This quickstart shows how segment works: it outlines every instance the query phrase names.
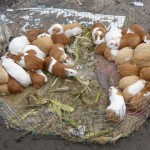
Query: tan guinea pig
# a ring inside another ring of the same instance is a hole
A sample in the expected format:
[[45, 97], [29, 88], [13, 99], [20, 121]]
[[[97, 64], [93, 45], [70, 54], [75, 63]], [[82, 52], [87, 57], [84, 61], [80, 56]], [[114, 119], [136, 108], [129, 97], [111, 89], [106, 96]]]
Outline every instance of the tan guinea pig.
[[128, 108], [132, 111], [137, 112], [141, 112], [145, 110], [148, 106], [150, 101], [150, 82], [143, 90], [134, 96], [131, 100], [128, 105]]
[[103, 57], [104, 53], [104, 52], [107, 46], [106, 47], [106, 43], [102, 43], [102, 44], [96, 46], [95, 51], [96, 49], [96, 54], [98, 55], [102, 55]]
[[139, 80], [133, 84], [129, 86], [123, 90], [122, 94], [124, 98], [126, 103], [129, 103], [132, 98], [138, 93], [142, 90], [143, 90], [147, 82], [144, 80], [141, 79]]
[[147, 80], [145, 81], [150, 81], [150, 67], [145, 67], [147, 68], [142, 68], [140, 71], [140, 75], [138, 76], [142, 79]]
[[139, 80], [139, 77], [134, 75], [130, 76], [127, 76], [121, 79], [119, 83], [119, 87], [122, 91], [123, 90], [129, 86], [133, 84]]
[[43, 33], [44, 33], [48, 32], [46, 30], [38, 29], [31, 29], [27, 31], [26, 35], [30, 43], [31, 43], [38, 38], [37, 37], [37, 36]]
[[123, 64], [118, 66], [118, 72], [120, 73], [121, 77], [129, 76], [134, 75], [138, 76], [139, 74], [140, 69], [135, 65], [134, 66], [131, 62], [127, 62]]
[[42, 37], [40, 38], [39, 38], [33, 41], [32, 44], [33, 45], [35, 45], [36, 46], [46, 54], [48, 55], [50, 50], [51, 49], [53, 45], [53, 41], [52, 41], [51, 37]]
[[9, 84], [0, 84], [0, 95], [8, 95], [9, 94], [8, 85]]
[[10, 76], [9, 77], [8, 84], [8, 88], [9, 92], [14, 94], [18, 93], [22, 93], [24, 89], [22, 85], [20, 83]]
[[117, 55], [119, 51], [120, 50], [112, 50], [107, 47], [106, 46], [104, 53], [104, 57], [109, 61], [115, 61]]
[[2, 65], [0, 61], [0, 84], [3, 84], [8, 83], [8, 82], [9, 77], [8, 74], [2, 66]]
[[55, 44], [59, 43], [63, 45], [67, 45], [71, 44], [72, 41], [70, 37], [69, 39], [65, 34], [52, 34], [51, 37], [52, 40], [54, 44]]

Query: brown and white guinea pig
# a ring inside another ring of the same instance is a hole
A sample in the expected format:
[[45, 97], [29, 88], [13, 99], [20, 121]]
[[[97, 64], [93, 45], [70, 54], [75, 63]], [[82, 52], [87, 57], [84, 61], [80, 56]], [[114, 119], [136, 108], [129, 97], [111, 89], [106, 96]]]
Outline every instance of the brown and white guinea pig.
[[150, 67], [144, 67], [146, 68], [142, 68], [140, 71], [139, 77], [142, 79], [143, 79], [150, 82]]
[[127, 62], [123, 64], [118, 66], [118, 72], [120, 73], [121, 77], [130, 76], [130, 75], [134, 75], [138, 76], [139, 74], [140, 69], [135, 65], [130, 62]]
[[26, 36], [21, 36], [19, 37], [15, 37], [9, 44], [9, 48], [8, 49], [11, 53], [16, 54], [21, 53], [25, 46], [29, 45], [30, 43], [27, 38]]
[[150, 100], [150, 85], [149, 83], [146, 87], [132, 98], [128, 105], [129, 110], [136, 112], [138, 112], [138, 113], [143, 111], [148, 107]]
[[33, 43], [31, 44], [36, 46], [47, 55], [49, 54], [49, 52], [53, 45], [53, 41], [52, 41], [51, 37], [44, 36], [46, 37], [42, 37], [37, 39], [32, 42]]
[[44, 83], [46, 83], [48, 79], [47, 79], [46, 75], [41, 71], [43, 70], [37, 70], [35, 71], [29, 71], [30, 77], [33, 85], [35, 89], [39, 89], [43, 84], [44, 86]]
[[54, 44], [51, 50], [50, 51], [49, 55], [54, 58], [54, 59], [60, 63], [62, 63], [68, 66], [73, 66], [73, 62], [65, 52], [64, 47], [64, 45], [57, 43], [59, 44]]
[[29, 52], [30, 54], [31, 51], [35, 51], [36, 56], [41, 58], [45, 58], [46, 56], [47, 55], [36, 46], [34, 45], [29, 45], [25, 46], [25, 48], [23, 49], [23, 53], [28, 53]]
[[0, 61], [0, 84], [3, 84], [8, 83], [9, 76], [7, 72], [6, 72], [1, 63]]
[[8, 85], [9, 84], [0, 84], [0, 95], [8, 95], [9, 94]]
[[119, 87], [122, 91], [123, 90], [129, 86], [133, 84], [139, 80], [139, 77], [137, 76], [133, 75], [131, 76], [127, 76], [123, 78], [119, 81]]
[[126, 62], [131, 60], [133, 57], [134, 51], [133, 53], [134, 50], [132, 48], [126, 47], [122, 49], [118, 52], [118, 53], [116, 57], [115, 62], [116, 65], [120, 65]]
[[125, 47], [129, 47], [134, 49], [135, 48], [142, 42], [140, 36], [138, 34], [134, 33], [128, 33], [124, 35], [124, 36], [116, 38], [114, 38], [111, 40], [107, 42], [107, 46], [112, 49], [117, 49], [119, 50]]
[[123, 90], [122, 94], [124, 98], [126, 103], [129, 103], [132, 98], [138, 93], [142, 90], [143, 90], [147, 82], [144, 80], [141, 79], [139, 80], [133, 84], [129, 86]]
[[24, 89], [24, 88], [20, 83], [10, 76], [9, 77], [8, 84], [8, 88], [9, 92], [13, 94], [18, 93], [22, 93]]
[[114, 124], [118, 123], [124, 118], [126, 111], [126, 107], [124, 99], [121, 93], [114, 87], [110, 87], [109, 90], [109, 98], [110, 104], [106, 109], [106, 115], [108, 122]]
[[107, 34], [107, 29], [105, 25], [101, 23], [95, 23], [92, 27], [92, 37], [94, 41], [95, 46], [96, 45], [100, 45], [100, 44], [105, 42], [105, 39], [104, 39], [106, 32]]
[[64, 29], [62, 25], [57, 23], [55, 24], [53, 24], [48, 30], [48, 32], [50, 35], [55, 34], [63, 34], [64, 33]]
[[68, 37], [64, 34], [52, 34], [51, 37], [52, 40], [54, 44], [55, 44], [59, 43], [63, 45], [67, 45], [71, 44], [72, 40], [72, 39]]
[[96, 46], [95, 49], [97, 55], [102, 55], [103, 57], [104, 53], [104, 52], [107, 46], [106, 47], [106, 43], [101, 43], [101, 44]]
[[76, 35], [81, 35], [82, 31], [82, 28], [81, 23], [80, 25], [77, 21], [76, 23], [68, 24], [63, 25], [64, 33], [66, 36], [70, 38], [71, 37], [78, 36]]
[[130, 33], [135, 33], [139, 35], [141, 37], [142, 41], [146, 43], [150, 43], [150, 34], [148, 32], [147, 33], [143, 27], [137, 24], [134, 24], [130, 26], [129, 27], [127, 32]]
[[31, 44], [34, 40], [36, 40], [38, 36], [38, 35], [48, 32], [46, 30], [40, 29], [31, 29], [27, 31], [26, 36]]
[[16, 57], [14, 58], [14, 62], [18, 64], [22, 67], [29, 71], [33, 70], [37, 70], [45, 68], [44, 67], [44, 63], [43, 59], [38, 57], [34, 54], [30, 53], [23, 53], [16, 55]]
[[110, 48], [106, 47], [104, 53], [104, 57], [109, 61], [115, 61], [117, 55], [119, 51], [120, 50], [114, 50], [116, 49], [112, 50], [114, 49], [108, 49]]
[[46, 70], [47, 70], [51, 73], [57, 75], [55, 76], [65, 77], [69, 77], [76, 76], [77, 74], [77, 72], [69, 67], [64, 65], [65, 64], [62, 64], [58, 62], [52, 57], [48, 56], [50, 57], [47, 57], [44, 61]]

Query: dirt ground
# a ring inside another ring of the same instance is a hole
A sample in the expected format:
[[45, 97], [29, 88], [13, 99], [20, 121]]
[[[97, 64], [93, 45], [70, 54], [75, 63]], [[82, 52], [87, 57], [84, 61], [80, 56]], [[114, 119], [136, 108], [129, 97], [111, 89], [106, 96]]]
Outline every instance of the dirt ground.
[[[23, 142], [18, 143], [14, 140], [17, 136], [21, 134], [22, 133], [12, 129], [8, 130], [6, 128], [2, 122], [4, 121], [0, 120], [0, 150], [42, 150], [40, 149], [49, 150], [47, 149], [54, 150], [78, 150], [76, 149], [82, 150], [86, 149], [87, 150], [98, 150], [96, 149], [107, 150], [111, 149], [114, 150], [149, 150], [150, 144], [149, 140], [150, 138], [150, 127], [149, 120], [147, 120], [143, 126], [136, 132], [132, 133], [129, 137], [121, 139], [122, 140], [117, 141], [116, 145], [109, 145], [101, 146], [101, 145], [70, 143], [58, 137], [51, 138], [47, 139], [41, 139], [33, 140], [33, 139], [32, 135], [28, 135], [21, 141]], [[140, 7], [132, 5], [130, 4], [135, 0], [125, 0], [127, 1], [119, 0], [92, 0], [94, 1], [88, 0], [82, 0], [80, 1], [84, 3], [81, 7], [78, 3], [77, 0], [50, 0], [52, 1], [46, 0], [26, 0], [26, 3], [22, 0], [10, 0], [4, 1], [6, 0], [1, 0], [0, 3], [0, 12], [5, 12], [6, 8], [11, 8], [38, 7], [40, 6], [45, 7], [50, 7], [52, 6], [58, 8], [70, 8], [75, 9], [79, 11], [89, 11], [95, 13], [99, 13], [119, 15], [124, 15], [128, 18], [127, 24], [134, 23], [138, 23], [141, 25], [150, 32], [150, 11], [149, 7], [150, 5], [150, 1], [148, 0], [142, 0], [143, 4], [144, 2], [144, 7]], [[106, 6], [104, 6], [105, 1], [110, 2], [114, 1], [113, 2], [113, 3]]]

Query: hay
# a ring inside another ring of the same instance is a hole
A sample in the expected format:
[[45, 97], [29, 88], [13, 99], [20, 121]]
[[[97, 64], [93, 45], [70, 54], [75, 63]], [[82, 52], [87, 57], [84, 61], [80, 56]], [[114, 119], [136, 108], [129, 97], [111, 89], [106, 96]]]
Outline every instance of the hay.
[[[105, 115], [105, 111], [108, 100], [102, 87], [98, 82], [95, 73], [95, 71], [98, 59], [95, 53], [90, 29], [84, 28], [83, 32], [81, 36], [76, 38], [75, 42], [69, 46], [68, 50], [68, 54], [75, 60], [75, 64], [74, 68], [79, 72], [79, 76], [75, 78], [63, 79], [65, 78], [59, 78], [45, 71], [49, 81], [38, 90], [36, 90], [31, 86], [25, 89], [23, 93], [14, 95], [2, 96], [1, 95], [0, 114], [5, 118], [8, 129], [10, 127], [20, 130], [26, 130], [28, 134], [28, 132], [34, 131], [42, 135], [47, 135], [51, 133], [54, 133], [63, 137], [71, 141], [76, 141], [80, 142], [85, 141], [95, 141], [101, 143], [114, 142], [125, 135], [130, 133], [137, 127], [142, 124], [146, 117], [146, 113], [139, 116], [130, 115], [126, 115], [125, 119], [120, 123], [116, 125], [112, 125], [108, 124]], [[101, 105], [101, 98], [103, 98], [103, 102]]]

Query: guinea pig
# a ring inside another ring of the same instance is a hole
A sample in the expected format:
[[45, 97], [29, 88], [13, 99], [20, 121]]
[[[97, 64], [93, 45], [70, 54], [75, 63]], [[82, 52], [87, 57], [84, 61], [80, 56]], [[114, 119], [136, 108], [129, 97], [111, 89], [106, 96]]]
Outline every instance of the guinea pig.
[[33, 41], [32, 44], [33, 45], [37, 46], [37, 47], [47, 55], [49, 54], [49, 52], [53, 45], [53, 41], [52, 41], [51, 37], [43, 37], [39, 38]]
[[37, 36], [47, 32], [46, 30], [40, 29], [32, 29], [28, 31], [27, 30], [26, 36], [28, 39], [30, 43], [31, 43], [39, 37]]
[[107, 42], [107, 46], [111, 49], [115, 49], [119, 50], [125, 47], [129, 47], [134, 49], [142, 42], [140, 36], [138, 34], [132, 33], [128, 33], [121, 37], [114, 38], [111, 40]]
[[50, 35], [55, 34], [63, 34], [64, 33], [64, 29], [62, 25], [57, 23], [55, 24], [53, 24], [48, 30], [48, 32]]
[[106, 43], [101, 43], [101, 44], [96, 46], [95, 49], [97, 55], [102, 55], [103, 57], [104, 53], [104, 52], [107, 46], [106, 47]]
[[105, 35], [107, 32], [106, 26], [104, 24], [100, 23], [97, 23], [93, 25], [92, 28], [92, 37], [94, 41], [95, 46], [96, 45], [100, 45], [100, 44], [105, 42], [105, 38], [104, 40]]
[[4, 84], [8, 83], [9, 76], [8, 75], [8, 74], [3, 67], [0, 61], [0, 84]]
[[52, 34], [51, 37], [52, 40], [54, 44], [55, 44], [59, 43], [63, 45], [67, 45], [71, 44], [72, 41], [71, 38], [68, 37], [64, 34]]
[[51, 73], [57, 75], [55, 76], [65, 77], [69, 77], [76, 76], [77, 74], [77, 72], [69, 67], [64, 65], [65, 64], [62, 64], [58, 62], [52, 57], [48, 56], [50, 57], [47, 57], [44, 61], [46, 70], [47, 70]]
[[32, 83], [29, 75], [23, 68], [14, 62], [15, 61], [9, 58], [6, 58], [4, 55], [2, 58], [2, 65], [9, 75], [19, 82], [23, 87], [27, 87]]
[[54, 58], [54, 59], [60, 63], [62, 63], [66, 65], [73, 65], [73, 62], [65, 52], [64, 47], [64, 45], [57, 43], [59, 44], [54, 44], [49, 54], [50, 56]]
[[112, 50], [114, 49], [108, 49], [110, 48], [106, 47], [104, 53], [104, 57], [109, 61], [115, 61], [117, 55], [119, 51], [120, 50], [114, 50], [116, 49]]
[[142, 90], [143, 90], [147, 82], [144, 80], [141, 79], [139, 80], [133, 84], [129, 86], [123, 90], [122, 94], [124, 98], [126, 103], [129, 103], [132, 98], [138, 93]]
[[44, 62], [42, 58], [36, 57], [37, 56], [31, 53], [23, 53], [16, 55], [16, 57], [14, 58], [14, 62], [18, 64], [22, 67], [29, 71], [33, 70], [37, 70], [45, 68], [44, 67]]
[[121, 93], [114, 87], [110, 87], [109, 90], [109, 98], [110, 104], [106, 109], [106, 115], [108, 122], [114, 124], [118, 123], [124, 118], [126, 111], [126, 107], [124, 99]]
[[82, 33], [82, 28], [81, 24], [80, 24], [77, 22], [75, 23], [63, 25], [64, 33], [67, 37], [70, 37], [68, 38], [73, 37], [79, 35]]
[[138, 113], [143, 111], [148, 107], [150, 100], [150, 85], [149, 83], [146, 87], [132, 98], [128, 105], [129, 110], [134, 112], [138, 112]]
[[150, 37], [149, 33], [145, 31], [145, 29], [141, 26], [137, 24], [134, 24], [130, 26], [129, 27], [127, 32], [130, 33], [135, 33], [139, 35], [141, 37], [142, 41], [142, 42], [149, 43], [150, 43]]
[[118, 66], [118, 72], [120, 73], [121, 77], [130, 76], [130, 75], [134, 75], [138, 76], [139, 74], [140, 69], [135, 65], [130, 62], [127, 62], [123, 64]]
[[44, 83], [46, 83], [48, 79], [47, 79], [46, 75], [41, 71], [43, 70], [38, 70], [34, 71], [29, 71], [29, 72], [31, 79], [33, 85], [35, 89], [39, 89], [43, 84], [44, 86]]
[[9, 75], [8, 85], [8, 89], [10, 93], [14, 94], [18, 93], [22, 93], [24, 89], [24, 88], [20, 83], [10, 76]]
[[35, 51], [36, 56], [41, 58], [45, 58], [46, 56], [47, 55], [36, 46], [34, 45], [28, 45], [24, 47], [23, 52], [24, 53], [32, 51], [31, 50]]
[[119, 82], [119, 87], [122, 91], [123, 90], [129, 86], [133, 84], [139, 80], [139, 77], [134, 75], [130, 75], [132, 76], [127, 76], [122, 78]]
[[21, 53], [25, 46], [26, 46], [30, 44], [26, 36], [19, 36], [21, 37], [17, 37], [12, 40], [9, 45], [9, 51], [14, 54], [16, 54]]

